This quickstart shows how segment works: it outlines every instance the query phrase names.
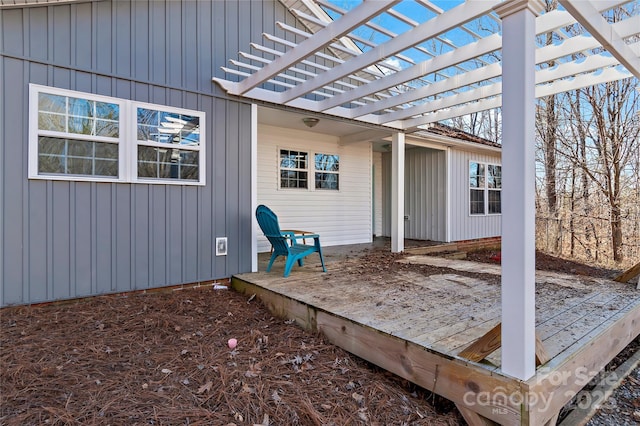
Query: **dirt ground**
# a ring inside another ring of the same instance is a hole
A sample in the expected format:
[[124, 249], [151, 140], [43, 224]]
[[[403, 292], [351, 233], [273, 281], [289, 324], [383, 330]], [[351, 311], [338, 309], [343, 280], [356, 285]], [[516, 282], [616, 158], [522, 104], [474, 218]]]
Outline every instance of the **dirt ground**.
[[[0, 313], [0, 425], [44, 424], [55, 425], [93, 424], [222, 425], [456, 425], [465, 423], [451, 403], [378, 368], [281, 319], [273, 317], [259, 302], [228, 289], [215, 290], [211, 286], [180, 291], [96, 297], [60, 304], [3, 308]], [[363, 269], [375, 274], [383, 269], [397, 268], [397, 256], [381, 250], [362, 257]], [[577, 266], [554, 260], [544, 260], [537, 267], [575, 273], [596, 274], [587, 265]], [[494, 251], [470, 255], [474, 260], [493, 261]], [[228, 339], [237, 339], [237, 347], [230, 348]], [[614, 273], [602, 270], [601, 275]]]

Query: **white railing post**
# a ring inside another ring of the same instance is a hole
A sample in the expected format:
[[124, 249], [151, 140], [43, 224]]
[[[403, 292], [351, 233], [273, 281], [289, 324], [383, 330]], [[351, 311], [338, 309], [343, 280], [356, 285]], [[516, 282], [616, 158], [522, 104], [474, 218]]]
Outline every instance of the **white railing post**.
[[527, 380], [535, 374], [535, 151], [535, 19], [544, 7], [540, 0], [509, 0], [494, 8], [502, 20], [503, 41], [502, 54], [502, 83], [503, 87], [502, 108], [502, 325], [502, 372], [522, 380]]
[[391, 232], [391, 252], [400, 252], [404, 251], [404, 192], [405, 160], [405, 134], [400, 132], [392, 134], [392, 162], [391, 191], [392, 195]]

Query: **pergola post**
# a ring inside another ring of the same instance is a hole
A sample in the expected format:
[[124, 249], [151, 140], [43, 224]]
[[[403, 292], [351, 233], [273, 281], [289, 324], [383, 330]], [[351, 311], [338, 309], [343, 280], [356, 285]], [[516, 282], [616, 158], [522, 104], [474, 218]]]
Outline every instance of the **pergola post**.
[[535, 147], [535, 17], [544, 8], [540, 0], [509, 0], [495, 8], [502, 20], [502, 84], [503, 88], [502, 107], [502, 311], [502, 372], [522, 380], [527, 380], [535, 374]]
[[396, 132], [392, 136], [392, 144], [391, 191], [392, 197], [391, 228], [391, 252], [402, 252], [404, 249], [404, 181], [405, 159], [405, 133]]
[[251, 145], [251, 157], [250, 161], [251, 175], [251, 221], [252, 225], [251, 230], [251, 257], [252, 261], [251, 272], [258, 272], [258, 255], [257, 242], [258, 234], [257, 230], [258, 226], [255, 213], [258, 203], [257, 197], [258, 189], [257, 177], [258, 167], [258, 160], [257, 156], [258, 144], [258, 106], [254, 102], [251, 106], [251, 120], [250, 129]]

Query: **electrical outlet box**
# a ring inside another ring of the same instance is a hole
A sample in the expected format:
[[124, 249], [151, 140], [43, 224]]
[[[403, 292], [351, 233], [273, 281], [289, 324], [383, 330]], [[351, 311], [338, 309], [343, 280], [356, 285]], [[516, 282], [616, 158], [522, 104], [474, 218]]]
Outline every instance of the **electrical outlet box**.
[[227, 254], [227, 237], [217, 237], [216, 240], [216, 256], [226, 256]]

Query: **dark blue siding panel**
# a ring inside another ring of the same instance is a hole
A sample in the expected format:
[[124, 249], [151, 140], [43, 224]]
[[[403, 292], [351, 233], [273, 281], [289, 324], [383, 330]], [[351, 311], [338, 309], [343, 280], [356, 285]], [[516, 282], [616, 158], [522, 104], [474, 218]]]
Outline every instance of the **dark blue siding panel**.
[[74, 50], [73, 54], [75, 58], [74, 62], [78, 67], [88, 69], [92, 67], [92, 56], [91, 52], [93, 51], [92, 41], [93, 27], [91, 19], [77, 19], [77, 17], [91, 16], [91, 4], [81, 4], [76, 5], [75, 11], [76, 15], [73, 30], [75, 33], [73, 38], [74, 42]]
[[51, 254], [52, 268], [52, 296], [56, 299], [61, 299], [68, 298], [73, 296], [70, 289], [71, 276], [70, 269], [70, 231], [70, 184], [66, 182], [54, 182], [52, 185], [51, 198], [52, 206], [51, 206], [52, 250]]
[[52, 54], [50, 53], [49, 57], [58, 64], [71, 65], [71, 24], [70, 7], [65, 7], [63, 8], [53, 8], [53, 15], [54, 27], [49, 34], [52, 35], [51, 41], [53, 45]]
[[76, 183], [74, 194], [75, 195], [74, 206], [75, 218], [73, 222], [73, 238], [72, 242], [74, 248], [72, 258], [75, 266], [73, 270], [74, 274], [73, 280], [75, 283], [75, 296], [84, 296], [92, 294], [92, 269], [91, 248], [92, 244], [91, 223], [91, 184], [87, 183]]
[[138, 289], [143, 289], [150, 288], [149, 265], [149, 252], [150, 248], [149, 239], [149, 220], [151, 216], [149, 198], [149, 190], [148, 186], [136, 186], [133, 188], [134, 194], [134, 204], [132, 212], [132, 220], [134, 221], [131, 245], [133, 253], [133, 288]]
[[3, 11], [1, 18], [0, 16], [3, 33], [2, 38], [2, 50], [8, 54], [22, 55], [24, 46], [23, 25], [23, 11], [19, 9], [8, 9]]
[[106, 293], [115, 290], [112, 286], [112, 265], [113, 247], [115, 240], [112, 234], [112, 214], [111, 207], [113, 203], [111, 185], [105, 184], [96, 184], [94, 200], [91, 202], [96, 205], [93, 211], [95, 217], [92, 232], [95, 237], [95, 242], [93, 246], [96, 254], [95, 259], [95, 270], [96, 272], [94, 280], [95, 284], [94, 292], [97, 294]]
[[[25, 126], [2, 126], [0, 130], [3, 142], [1, 160], [2, 185], [3, 211], [0, 217], [0, 226], [2, 226], [2, 241], [4, 246], [1, 252], [2, 274], [0, 278], [12, 285], [4, 287], [2, 297], [4, 304], [17, 303], [22, 300], [23, 266], [22, 246], [23, 228], [23, 180], [21, 176], [26, 173], [25, 166], [26, 162], [22, 160], [24, 150], [19, 141], [26, 140]], [[2, 92], [7, 100], [15, 100], [15, 104], [5, 102], [3, 111], [6, 118], [5, 123], [22, 123], [21, 110], [25, 109], [23, 82], [23, 65], [20, 61], [5, 59], [2, 64], [5, 75], [19, 74], [14, 81], [2, 80]]]
[[151, 224], [150, 233], [150, 241], [151, 247], [150, 252], [151, 256], [150, 265], [150, 271], [152, 278], [151, 282], [153, 286], [162, 285], [159, 283], [168, 283], [168, 276], [167, 272], [168, 268], [167, 256], [168, 236], [164, 225], [169, 221], [166, 213], [167, 197], [167, 187], [161, 186], [151, 186], [151, 199], [150, 204], [152, 208], [150, 219]]
[[45, 182], [29, 182], [29, 204], [28, 213], [29, 229], [26, 241], [28, 251], [26, 259], [29, 259], [30, 266], [26, 275], [25, 286], [23, 293], [24, 300], [47, 300], [47, 288], [50, 270], [48, 269], [47, 254], [47, 217], [48, 211], [46, 207], [42, 208], [42, 200], [46, 199], [47, 190]]
[[118, 185], [114, 187], [116, 192], [115, 209], [115, 227], [114, 232], [116, 253], [115, 254], [116, 265], [115, 288], [118, 291], [124, 291], [132, 289], [131, 282], [131, 213], [132, 209], [131, 202], [131, 185]]

